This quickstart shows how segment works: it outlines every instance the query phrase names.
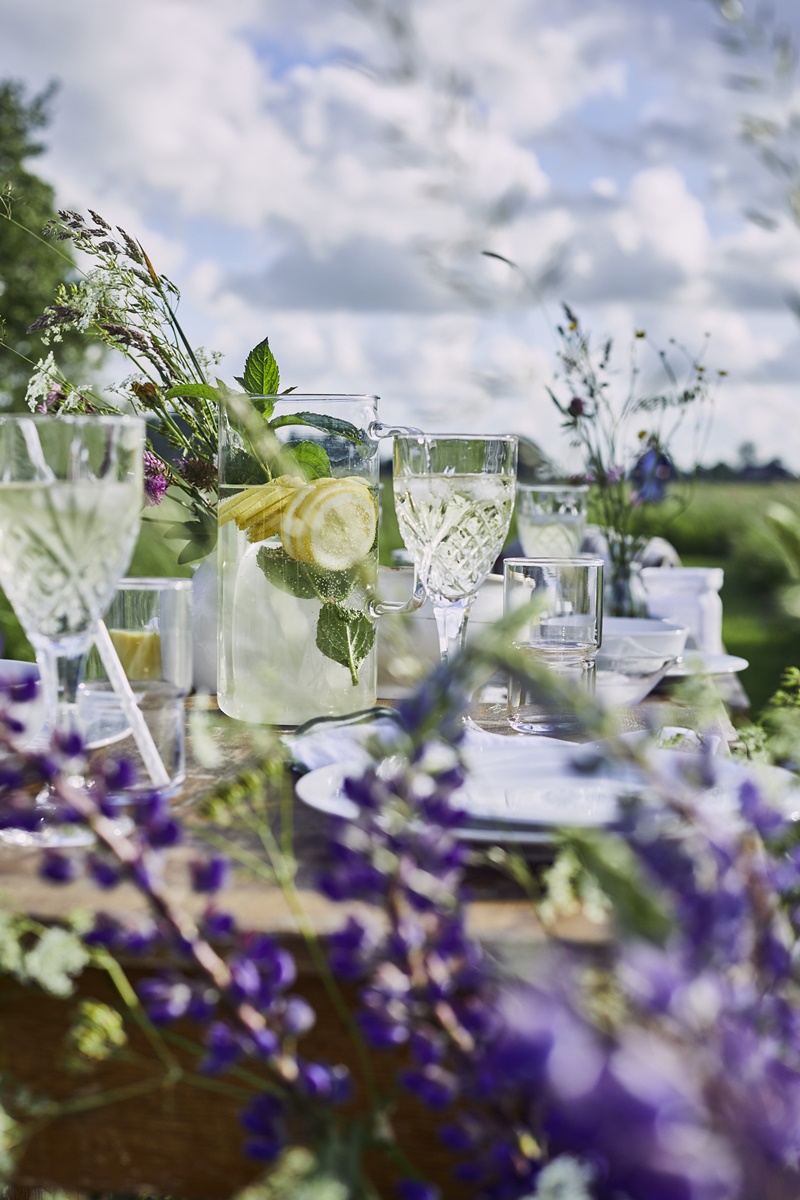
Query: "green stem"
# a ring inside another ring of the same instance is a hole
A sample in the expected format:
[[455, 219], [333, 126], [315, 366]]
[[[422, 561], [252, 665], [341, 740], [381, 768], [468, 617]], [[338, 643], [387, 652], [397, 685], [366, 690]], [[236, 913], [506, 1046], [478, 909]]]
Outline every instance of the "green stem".
[[109, 953], [101, 950], [95, 952], [95, 960], [100, 967], [107, 972], [134, 1021], [144, 1034], [157, 1056], [163, 1062], [169, 1077], [178, 1078], [182, 1073], [182, 1069], [176, 1058], [169, 1050], [160, 1034], [149, 1019], [131, 983], [118, 961]]

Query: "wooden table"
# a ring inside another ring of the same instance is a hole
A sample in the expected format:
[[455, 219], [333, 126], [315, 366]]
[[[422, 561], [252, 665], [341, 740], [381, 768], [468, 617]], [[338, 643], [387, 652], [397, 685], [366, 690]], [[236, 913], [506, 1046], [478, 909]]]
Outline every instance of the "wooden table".
[[[96, 1192], [145, 1190], [162, 1195], [212, 1198], [227, 1196], [259, 1174], [259, 1167], [242, 1156], [237, 1100], [198, 1085], [192, 1074], [169, 1079], [144, 1036], [132, 1028], [129, 1043], [141, 1059], [111, 1063], [79, 1077], [63, 1069], [64, 1041], [76, 1000], [60, 1001], [1, 977], [0, 1045], [4, 1072], [34, 1092], [91, 1105], [98, 1096], [116, 1094], [115, 1102], [50, 1120], [27, 1144], [17, 1167], [18, 1188], [44, 1187]], [[348, 1061], [347, 1037], [311, 964], [296, 920], [281, 889], [238, 873], [221, 900], [242, 927], [276, 933], [296, 956], [300, 972], [298, 984], [321, 1018], [302, 1045], [305, 1054], [333, 1061]], [[105, 894], [84, 881], [57, 888], [39, 881], [36, 871], [37, 853], [0, 848], [0, 904], [51, 922], [75, 908], [129, 915], [146, 910], [137, 892], [127, 885]], [[467, 913], [470, 930], [500, 955], [515, 958], [534, 949], [545, 937], [530, 904], [508, 880], [483, 865], [469, 872], [474, 898]], [[174, 803], [196, 837], [204, 826], [198, 813], [214, 784], [252, 763], [255, 751], [251, 729], [222, 718], [207, 735], [220, 752], [216, 765], [198, 761], [190, 746], [187, 784]], [[346, 912], [319, 896], [312, 887], [313, 870], [324, 860], [327, 818], [297, 802], [293, 805], [294, 843], [301, 866], [298, 882], [302, 906], [315, 933], [322, 938], [342, 924]], [[398, 1133], [454, 1200], [460, 1192], [449, 1183], [449, 1159], [433, 1137], [427, 1112], [410, 1099], [394, 1117]], [[640, 728], [646, 723], [691, 725], [696, 715], [663, 695], [621, 716], [623, 728]], [[166, 877], [180, 901], [196, 911], [203, 903], [188, 889], [184, 868], [194, 850], [190, 844], [171, 853]], [[80, 978], [76, 997], [119, 1002], [108, 975], [91, 968]], [[605, 932], [579, 916], [561, 922], [553, 932], [560, 937], [601, 944]], [[375, 1055], [376, 1071], [388, 1079], [397, 1070], [397, 1060], [386, 1054]], [[506, 729], [502, 711], [486, 708], [482, 715], [489, 728]], [[721, 704], [718, 711], [719, 731], [728, 741], [736, 735]], [[172, 1046], [179, 1069], [196, 1061], [191, 1054]], [[148, 971], [146, 963], [125, 964], [132, 978]], [[268, 802], [277, 823], [282, 799], [276, 794]], [[389, 1195], [390, 1183], [377, 1172], [378, 1190]]]

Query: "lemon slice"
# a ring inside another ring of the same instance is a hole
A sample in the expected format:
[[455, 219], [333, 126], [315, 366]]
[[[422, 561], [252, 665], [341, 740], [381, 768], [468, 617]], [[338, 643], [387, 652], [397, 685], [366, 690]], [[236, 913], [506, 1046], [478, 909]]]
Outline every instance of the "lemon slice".
[[246, 532], [250, 542], [262, 541], [278, 532], [281, 513], [294, 495], [303, 485], [303, 480], [294, 476], [283, 475], [266, 484], [251, 486], [222, 502], [219, 507], [218, 518], [220, 527], [233, 519], [239, 529]]
[[297, 491], [283, 510], [280, 522], [280, 536], [285, 551], [292, 559], [328, 570], [347, 570], [362, 561], [372, 547], [377, 527], [377, 511], [369, 486], [356, 477], [336, 478], [319, 478]]

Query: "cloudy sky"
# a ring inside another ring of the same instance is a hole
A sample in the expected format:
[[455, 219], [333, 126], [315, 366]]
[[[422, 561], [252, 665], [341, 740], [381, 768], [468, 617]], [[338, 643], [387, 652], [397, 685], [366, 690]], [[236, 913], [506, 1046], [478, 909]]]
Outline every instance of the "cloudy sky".
[[[673, 337], [693, 351], [711, 334], [705, 362], [728, 371], [703, 459], [734, 458], [745, 439], [800, 471], [800, 324], [786, 300], [800, 285], [800, 229], [791, 221], [786, 182], [764, 168], [739, 136], [742, 113], [786, 114], [787, 96], [771, 86], [765, 96], [729, 86], [729, 77], [770, 69], [756, 47], [738, 62], [718, 42], [725, 23], [710, 0], [233, 0], [0, 0], [0, 77], [21, 79], [34, 92], [59, 80], [47, 153], [36, 162], [66, 207], [93, 208], [140, 239], [157, 265], [181, 286], [183, 322], [195, 342], [225, 353], [222, 372], [232, 380], [251, 345], [268, 333], [286, 385], [307, 391], [378, 393], [384, 419], [428, 428], [526, 432], [563, 459], [564, 444], [545, 388], [556, 366], [553, 325], [566, 299], [596, 335], [616, 338], [622, 387], [631, 331], [642, 327], [658, 345]], [[776, 19], [800, 32], [796, 0], [782, 0]], [[503, 254], [520, 265], [517, 273], [481, 251]], [[685, 466], [691, 454], [688, 434], [680, 447]], [[770, 221], [747, 220], [746, 212], [767, 213]]]

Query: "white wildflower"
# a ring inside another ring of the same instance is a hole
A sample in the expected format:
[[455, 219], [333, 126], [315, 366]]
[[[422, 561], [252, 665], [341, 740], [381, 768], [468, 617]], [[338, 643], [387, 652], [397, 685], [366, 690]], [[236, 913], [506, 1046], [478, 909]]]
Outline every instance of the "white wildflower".
[[23, 961], [23, 952], [20, 943], [20, 936], [15, 919], [10, 913], [0, 911], [0, 972], [18, 976], [21, 970]]
[[591, 1200], [590, 1186], [594, 1173], [590, 1166], [573, 1157], [564, 1155], [556, 1158], [545, 1167], [538, 1177], [536, 1191], [526, 1200]]
[[25, 397], [26, 402], [30, 410], [35, 413], [52, 390], [60, 386], [60, 374], [51, 349], [45, 358], [39, 360], [35, 367], [28, 384]]
[[16, 1151], [19, 1145], [19, 1126], [1, 1106], [0, 1109], [0, 1184], [10, 1184], [14, 1168]]
[[89, 959], [87, 951], [76, 934], [54, 926], [46, 930], [32, 950], [26, 953], [24, 967], [27, 978], [52, 994], [59, 996], [67, 996], [73, 991], [73, 979], [83, 970]]

